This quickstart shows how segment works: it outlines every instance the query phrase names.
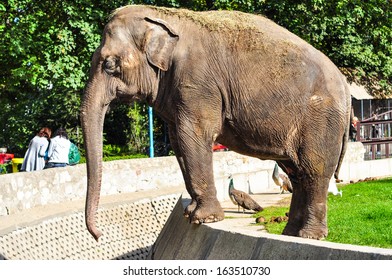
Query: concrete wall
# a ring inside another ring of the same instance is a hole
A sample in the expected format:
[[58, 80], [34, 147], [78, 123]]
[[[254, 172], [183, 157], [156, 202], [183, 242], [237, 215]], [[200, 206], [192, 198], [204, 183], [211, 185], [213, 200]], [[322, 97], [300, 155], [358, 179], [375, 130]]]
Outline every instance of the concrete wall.
[[[32, 172], [11, 173], [0, 176], [0, 216], [7, 215], [42, 205], [53, 204], [85, 198], [87, 177], [85, 163], [80, 165]], [[101, 196], [124, 193], [132, 193], [144, 190], [160, 189], [170, 187], [182, 187], [185, 192], [185, 187], [182, 175], [175, 157], [161, 157], [151, 159], [147, 158], [143, 159], [121, 160], [103, 163], [103, 176]], [[216, 152], [214, 156], [214, 169], [218, 199], [222, 201], [227, 199], [228, 175], [233, 174], [236, 180], [237, 188], [255, 193], [259, 193], [276, 187], [272, 180], [272, 169], [275, 163], [271, 161], [262, 161], [232, 152]]]
[[[85, 198], [87, 177], [85, 163], [76, 166], [31, 172], [6, 174], [0, 176], [0, 216], [11, 214], [38, 206], [76, 200]], [[183, 178], [175, 157], [149, 158], [142, 159], [122, 160], [103, 163], [103, 176], [101, 196], [124, 193], [131, 193], [146, 190], [158, 189], [170, 187], [181, 187], [185, 190]], [[228, 200], [227, 188], [229, 183], [228, 176], [233, 175], [237, 189], [251, 193], [261, 193], [270, 191], [276, 188], [272, 180], [272, 171], [275, 163], [271, 161], [262, 161], [255, 158], [245, 156], [232, 152], [216, 152], [214, 156], [214, 171], [217, 194], [220, 201]], [[364, 148], [360, 142], [354, 142], [349, 145], [339, 177], [345, 181], [364, 179], [368, 177], [379, 177], [392, 175], [392, 159], [387, 159], [371, 161], [363, 161]]]
[[[213, 228], [225, 223], [217, 223], [212, 226], [204, 225], [197, 227], [186, 222], [182, 217], [182, 209], [178, 208], [173, 214], [170, 225], [166, 221], [179, 197], [185, 190], [181, 172], [174, 157], [131, 160], [104, 163], [102, 194], [98, 218], [98, 226], [105, 234], [97, 244], [88, 233], [84, 225], [83, 207], [86, 188], [86, 171], [84, 165], [25, 173], [9, 174], [0, 176], [0, 259], [145, 259], [150, 252], [150, 258], [183, 258], [187, 259], [202, 258], [216, 259], [220, 256], [237, 259], [248, 258], [283, 258], [326, 259], [330, 258], [377, 259], [391, 258], [391, 252], [380, 249], [366, 249], [354, 247], [346, 248], [311, 244], [303, 239], [271, 236], [256, 237], [233, 233], [231, 228], [221, 229]], [[214, 153], [214, 171], [218, 197], [221, 201], [227, 200], [228, 176], [232, 174], [235, 180], [236, 188], [253, 193], [261, 193], [277, 190], [272, 180], [273, 161], [262, 161], [230, 152]], [[341, 178], [346, 181], [378, 176], [392, 176], [392, 161], [387, 159], [367, 162], [363, 161], [363, 147], [361, 143], [351, 143], [341, 171]], [[245, 243], [252, 245], [251, 250], [243, 250], [241, 255], [237, 255], [235, 244]], [[178, 248], [177, 255], [171, 255], [180, 244], [194, 245], [186, 250]], [[151, 248], [158, 236], [162, 236], [152, 252]], [[169, 232], [177, 228], [181, 236]], [[167, 230], [161, 235], [161, 230], [166, 223]], [[203, 242], [214, 238], [214, 243]], [[277, 250], [282, 253], [268, 254]], [[190, 240], [203, 241], [197, 244]], [[208, 243], [213, 247], [204, 247]], [[188, 255], [193, 251], [196, 255]]]
[[[85, 164], [61, 168], [57, 168], [39, 171], [7, 174], [0, 177], [0, 216], [15, 213], [23, 210], [42, 205], [53, 204], [85, 198], [87, 181], [86, 168]], [[162, 178], [167, 186], [182, 184], [179, 172], [178, 165], [173, 157], [167, 158], [124, 160], [103, 163], [103, 171], [102, 196], [121, 193], [126, 193], [157, 188], [162, 186]]]
[[[97, 225], [103, 234], [97, 243], [89, 233], [85, 225], [83, 209], [79, 207], [79, 211], [73, 211], [61, 204], [56, 205], [66, 211], [52, 216], [55, 212], [48, 209], [43, 213], [42, 220], [38, 219], [22, 223], [23, 217], [19, 214], [11, 215], [12, 219], [8, 219], [4, 216], [0, 218], [0, 260], [60, 260], [64, 259], [79, 260], [105, 260], [112, 259], [141, 260], [146, 259], [151, 247], [156, 240], [171, 213], [181, 194], [168, 194], [160, 196], [156, 194], [144, 193], [146, 198], [133, 200], [124, 200], [124, 195], [118, 203], [101, 205], [97, 217]], [[28, 211], [33, 218], [37, 213], [37, 207]], [[153, 196], [153, 198], [146, 197]]]
[[[141, 198], [127, 200], [126, 195], [115, 195], [119, 200], [115, 203], [102, 203], [98, 212], [97, 224], [103, 235], [97, 243], [88, 232], [84, 224], [83, 209], [79, 207], [79, 211], [70, 211], [69, 207], [63, 208], [68, 211], [59, 214], [47, 209], [42, 217], [22, 224], [21, 213], [0, 217], [0, 260], [59, 260], [63, 259], [78, 260], [97, 260], [120, 259], [127, 260], [162, 259], [212, 259], [241, 260], [252, 259], [301, 260], [305, 259], [320, 260], [332, 259], [349, 260], [392, 259], [392, 249], [386, 249], [342, 244], [285, 236], [267, 234], [260, 230], [260, 226], [252, 225], [253, 218], [244, 216], [237, 219], [226, 219], [218, 223], [198, 225], [193, 225], [183, 218], [183, 204], [187, 200], [182, 200], [180, 194], [157, 194], [154, 190], [142, 192]], [[38, 207], [25, 212], [34, 218]], [[233, 223], [240, 223], [244, 226], [233, 226]], [[8, 216], [10, 221], [4, 223]]]
[[[264, 233], [259, 230], [260, 226], [247, 222], [250, 226], [234, 227], [229, 218], [217, 223], [194, 225], [190, 225], [186, 220], [182, 218], [183, 206], [180, 201], [175, 207], [172, 213], [154, 245], [149, 252], [148, 259], [161, 260], [262, 260], [392, 260], [392, 249], [386, 249], [335, 243], [287, 236]], [[243, 216], [240, 220], [247, 219]]]

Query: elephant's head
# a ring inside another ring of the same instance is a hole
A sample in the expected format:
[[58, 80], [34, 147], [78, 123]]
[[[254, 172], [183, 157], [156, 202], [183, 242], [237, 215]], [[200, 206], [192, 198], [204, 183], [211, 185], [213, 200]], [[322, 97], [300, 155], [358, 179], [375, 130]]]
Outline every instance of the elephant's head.
[[101, 234], [97, 229], [95, 223], [100, 194], [102, 173], [102, 137], [104, 117], [110, 102], [116, 98], [131, 100], [147, 100], [152, 103], [157, 93], [159, 84], [159, 71], [167, 71], [170, 66], [174, 50], [179, 37], [166, 21], [159, 19], [132, 14], [126, 9], [119, 9], [113, 16], [105, 28], [101, 44], [93, 55], [89, 79], [85, 91], [84, 99], [81, 108], [81, 121], [83, 132], [86, 152], [88, 184], [85, 213], [87, 228], [97, 241]]

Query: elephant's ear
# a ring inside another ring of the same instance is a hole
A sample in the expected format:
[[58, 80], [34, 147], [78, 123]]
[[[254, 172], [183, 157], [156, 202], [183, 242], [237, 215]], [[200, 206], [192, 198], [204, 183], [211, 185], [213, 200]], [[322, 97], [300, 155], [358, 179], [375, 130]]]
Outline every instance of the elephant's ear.
[[168, 71], [172, 57], [173, 52], [179, 38], [179, 37], [170, 25], [166, 22], [160, 19], [154, 19], [146, 17], [145, 20], [151, 23], [151, 28], [147, 31], [146, 38], [145, 49], [147, 56], [148, 61], [153, 65], [164, 71]]

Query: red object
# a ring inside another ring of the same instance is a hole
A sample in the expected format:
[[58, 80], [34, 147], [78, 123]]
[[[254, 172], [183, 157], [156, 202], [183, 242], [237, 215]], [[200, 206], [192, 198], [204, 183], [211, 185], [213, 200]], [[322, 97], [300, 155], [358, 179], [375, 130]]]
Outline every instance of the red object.
[[14, 154], [0, 153], [0, 164], [2, 164], [6, 163], [10, 161], [14, 158]]
[[225, 151], [229, 149], [225, 146], [218, 143], [219, 144], [215, 144], [213, 147], [213, 151]]

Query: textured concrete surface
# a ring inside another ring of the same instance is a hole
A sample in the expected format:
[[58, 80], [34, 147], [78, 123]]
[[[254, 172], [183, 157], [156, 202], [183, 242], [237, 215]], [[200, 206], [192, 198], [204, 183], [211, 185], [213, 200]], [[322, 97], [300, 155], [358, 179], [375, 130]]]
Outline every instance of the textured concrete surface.
[[[85, 225], [83, 209], [84, 201], [74, 202], [72, 204], [58, 205], [54, 208], [48, 207], [32, 209], [26, 213], [19, 213], [15, 215], [0, 218], [0, 259], [39, 260], [84, 259], [82, 260], [129, 259], [134, 260], [146, 258], [149, 251], [167, 220], [179, 198], [180, 194], [168, 194], [146, 192], [137, 194], [132, 200], [126, 200], [127, 196], [118, 196], [104, 199], [98, 212], [97, 224], [103, 235], [97, 243], [88, 232]], [[36, 219], [30, 221], [28, 217]]]
[[183, 202], [179, 201], [149, 254], [148, 259], [173, 260], [173, 259], [198, 260], [210, 259], [215, 260], [244, 260], [249, 259], [272, 260], [371, 260], [392, 259], [392, 250], [361, 246], [350, 245], [278, 235], [268, 234], [260, 227], [255, 225], [254, 219], [250, 218], [250, 214], [244, 214], [240, 217], [225, 220], [217, 223], [198, 225], [191, 225], [183, 217]]

